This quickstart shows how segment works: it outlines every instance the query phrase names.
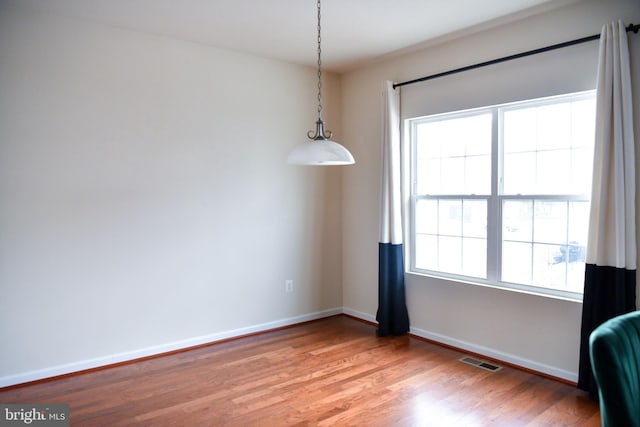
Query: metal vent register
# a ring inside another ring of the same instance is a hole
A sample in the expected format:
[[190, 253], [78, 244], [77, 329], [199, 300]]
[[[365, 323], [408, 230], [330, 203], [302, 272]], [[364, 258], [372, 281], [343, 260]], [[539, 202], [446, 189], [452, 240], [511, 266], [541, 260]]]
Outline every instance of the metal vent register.
[[464, 363], [471, 365], [493, 372], [499, 371], [502, 367], [492, 364], [488, 362], [476, 359], [475, 358], [466, 356], [458, 360]]

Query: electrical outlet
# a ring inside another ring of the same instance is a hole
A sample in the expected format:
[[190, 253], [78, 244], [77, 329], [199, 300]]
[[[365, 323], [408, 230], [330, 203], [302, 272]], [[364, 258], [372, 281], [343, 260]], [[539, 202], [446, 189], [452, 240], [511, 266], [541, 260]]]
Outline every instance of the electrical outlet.
[[291, 279], [289, 279], [285, 281], [285, 292], [289, 293], [294, 291], [294, 281]]

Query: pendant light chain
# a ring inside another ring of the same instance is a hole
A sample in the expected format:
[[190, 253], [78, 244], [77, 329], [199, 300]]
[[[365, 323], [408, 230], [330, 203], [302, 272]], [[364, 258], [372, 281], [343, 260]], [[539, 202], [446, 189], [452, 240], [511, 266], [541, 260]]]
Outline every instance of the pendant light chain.
[[318, 43], [317, 52], [318, 57], [317, 61], [318, 71], [317, 69], [318, 81], [318, 115], [320, 120], [322, 117], [322, 82], [321, 59], [321, 1], [319, 0], [317, 2], [317, 45]]
[[308, 138], [315, 140], [326, 140], [332, 137], [332, 131], [325, 131], [324, 127], [324, 123], [322, 119], [322, 92], [321, 47], [321, 1], [317, 0], [317, 53], [318, 57], [317, 61], [318, 91], [318, 119], [316, 123], [316, 129], [314, 134], [311, 130], [307, 134]]
[[321, 166], [354, 164], [355, 161], [349, 150], [338, 143], [331, 140], [332, 132], [324, 130], [324, 123], [322, 119], [322, 82], [321, 39], [321, 0], [317, 0], [317, 61], [318, 93], [317, 97], [318, 103], [318, 117], [315, 132], [311, 131], [307, 131], [307, 137], [313, 142], [301, 144], [291, 151], [287, 160], [288, 164], [301, 165], [312, 165]]

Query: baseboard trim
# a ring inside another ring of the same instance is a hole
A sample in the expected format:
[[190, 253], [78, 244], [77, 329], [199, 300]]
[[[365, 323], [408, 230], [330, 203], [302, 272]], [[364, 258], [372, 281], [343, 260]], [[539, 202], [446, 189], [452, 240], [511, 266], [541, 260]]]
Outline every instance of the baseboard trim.
[[[198, 337], [113, 355], [32, 371], [10, 376], [0, 377], [0, 389], [25, 385], [30, 383], [53, 380], [63, 377], [111, 367], [123, 364], [133, 363], [146, 359], [158, 357], [173, 353], [186, 351], [196, 348], [288, 327], [311, 321], [342, 314], [373, 325], [378, 325], [375, 316], [346, 307], [342, 307], [307, 314]], [[421, 339], [482, 357], [536, 374], [574, 385], [577, 383], [578, 377], [577, 373], [560, 369], [489, 348], [418, 328], [410, 327], [410, 334]]]
[[573, 385], [577, 384], [577, 373], [564, 370], [551, 366], [543, 364], [508, 353], [502, 352], [486, 347], [451, 338], [447, 336], [427, 331], [417, 328], [411, 327], [410, 332], [414, 336], [449, 347], [462, 351], [474, 354], [491, 360], [495, 362], [507, 365], [549, 378]]
[[378, 323], [375, 317], [367, 313], [357, 311], [347, 307], [343, 307], [342, 309], [342, 313], [355, 318], [366, 321], [368, 323], [372, 324], [377, 325]]
[[186, 351], [196, 348], [215, 344], [226, 341], [288, 327], [324, 318], [342, 314], [343, 308], [334, 308], [326, 310], [250, 326], [169, 343], [117, 354], [47, 368], [4, 377], [0, 377], [0, 390], [11, 387], [24, 385], [32, 383], [46, 381], [129, 363], [134, 363], [146, 359], [159, 357], [169, 354]]
[[[508, 353], [502, 352], [486, 347], [460, 340], [444, 335], [432, 332], [419, 328], [411, 327], [410, 330], [411, 335], [424, 340], [460, 351], [470, 353], [506, 365], [572, 385], [576, 385], [578, 378], [578, 373], [564, 370], [551, 366], [543, 364]], [[347, 315], [371, 324], [378, 325], [375, 317], [367, 313], [360, 312], [346, 307], [343, 307], [343, 313]]]

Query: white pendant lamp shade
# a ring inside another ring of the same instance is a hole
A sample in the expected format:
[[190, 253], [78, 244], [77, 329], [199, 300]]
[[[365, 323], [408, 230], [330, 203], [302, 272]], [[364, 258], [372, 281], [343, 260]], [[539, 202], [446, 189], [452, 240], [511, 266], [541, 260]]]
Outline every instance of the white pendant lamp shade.
[[296, 165], [346, 165], [356, 163], [350, 152], [343, 146], [335, 142], [328, 139], [320, 139], [302, 143], [295, 147], [290, 153], [287, 160], [289, 164]]
[[316, 130], [314, 135], [310, 130], [307, 136], [311, 141], [300, 144], [293, 149], [290, 153], [287, 160], [289, 164], [298, 165], [315, 165], [319, 166], [340, 165], [346, 165], [356, 163], [350, 152], [340, 144], [329, 139], [332, 135], [331, 131], [324, 132], [324, 123], [320, 117], [316, 123]]
[[300, 144], [291, 151], [288, 157], [287, 162], [294, 165], [316, 165], [320, 166], [337, 165], [345, 165], [354, 164], [355, 160], [349, 151], [344, 147], [338, 143], [331, 140], [332, 134], [329, 130], [325, 134], [322, 116], [322, 80], [321, 57], [321, 7], [320, 0], [317, 0], [317, 43], [318, 41], [317, 54], [318, 96], [318, 117], [315, 134], [310, 130], [306, 136], [312, 141]]

